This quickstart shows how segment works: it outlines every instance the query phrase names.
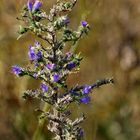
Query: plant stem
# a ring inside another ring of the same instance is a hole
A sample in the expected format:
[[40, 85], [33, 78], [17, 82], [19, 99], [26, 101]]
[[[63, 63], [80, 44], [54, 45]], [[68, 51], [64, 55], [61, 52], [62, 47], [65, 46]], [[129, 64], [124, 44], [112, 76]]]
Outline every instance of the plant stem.
[[[39, 122], [37, 127], [33, 135], [32, 140], [41, 140], [41, 139], [42, 135], [41, 137], [42, 133], [46, 119], [45, 121], [45, 118], [42, 119], [39, 119]], [[50, 107], [50, 105], [46, 103], [45, 102], [43, 109], [44, 112], [48, 111]]]

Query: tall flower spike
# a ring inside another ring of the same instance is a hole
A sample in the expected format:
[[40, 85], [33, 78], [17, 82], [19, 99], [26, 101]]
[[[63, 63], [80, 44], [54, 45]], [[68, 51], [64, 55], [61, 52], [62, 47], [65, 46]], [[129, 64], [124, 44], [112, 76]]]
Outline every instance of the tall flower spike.
[[[101, 86], [105, 84], [112, 83], [112, 79], [107, 79], [97, 82], [93, 85], [85, 85], [81, 86], [77, 85], [73, 86], [69, 89], [67, 84], [67, 80], [68, 76], [72, 73], [72, 70], [78, 67], [82, 58], [79, 54], [75, 54], [75, 45], [80, 38], [89, 31], [89, 24], [85, 21], [81, 21], [80, 26], [76, 32], [68, 26], [71, 20], [67, 16], [76, 4], [78, 0], [56, 0], [56, 3], [47, 14], [45, 10], [40, 10], [42, 6], [42, 0], [24, 0], [27, 1], [26, 8], [23, 8], [21, 15], [21, 19], [25, 22], [25, 27], [21, 26], [19, 31], [20, 35], [30, 31], [35, 34], [39, 38], [44, 40], [43, 45], [35, 41], [34, 45], [29, 47], [28, 56], [32, 63], [30, 63], [31, 67], [28, 65], [25, 69], [18, 66], [13, 66], [12, 71], [15, 75], [20, 76], [27, 75], [41, 82], [39, 89], [35, 90], [29, 90], [25, 92], [24, 97], [25, 99], [30, 98], [35, 98], [40, 99], [41, 102], [45, 102], [43, 108], [40, 118], [44, 119], [48, 118], [48, 129], [55, 134], [55, 140], [68, 140], [72, 139], [77, 140], [82, 140], [84, 136], [84, 132], [80, 126], [80, 124], [84, 119], [86, 117], [78, 118], [73, 122], [69, 116], [72, 112], [68, 113], [69, 105], [76, 102], [76, 103], [87, 104], [91, 102], [90, 94], [93, 89]], [[74, 44], [74, 50], [70, 49], [70, 52], [64, 53], [65, 51], [64, 47], [65, 47], [67, 42], [72, 42], [67, 45], [72, 45], [71, 48], [73, 49]], [[40, 119], [42, 127], [46, 121]], [[32, 139], [36, 138], [36, 135], [39, 129], [38, 128]], [[44, 45], [49, 42], [49, 47]], [[39, 136], [38, 139], [42, 139]]]

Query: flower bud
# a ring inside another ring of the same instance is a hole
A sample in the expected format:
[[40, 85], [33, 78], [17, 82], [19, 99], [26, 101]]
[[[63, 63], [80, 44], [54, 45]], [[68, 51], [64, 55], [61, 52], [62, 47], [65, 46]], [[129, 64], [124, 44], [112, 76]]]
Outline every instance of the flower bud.
[[86, 21], [82, 21], [81, 23], [83, 27], [87, 27], [88, 23]]
[[71, 70], [76, 67], [76, 63], [72, 62], [71, 61], [68, 65], [67, 63], [67, 69], [70, 70]]

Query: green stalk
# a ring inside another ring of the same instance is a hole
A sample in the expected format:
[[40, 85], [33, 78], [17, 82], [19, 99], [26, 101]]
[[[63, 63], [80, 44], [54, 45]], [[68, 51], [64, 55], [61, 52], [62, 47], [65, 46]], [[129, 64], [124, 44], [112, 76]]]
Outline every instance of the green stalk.
[[[43, 139], [42, 134], [44, 126], [45, 122], [46, 124], [45, 120], [46, 122], [45, 118], [41, 118], [43, 119], [39, 119], [38, 125], [33, 135], [32, 140], [42, 140]], [[44, 112], [46, 112], [50, 109], [50, 105], [46, 103], [45, 102], [43, 109]]]

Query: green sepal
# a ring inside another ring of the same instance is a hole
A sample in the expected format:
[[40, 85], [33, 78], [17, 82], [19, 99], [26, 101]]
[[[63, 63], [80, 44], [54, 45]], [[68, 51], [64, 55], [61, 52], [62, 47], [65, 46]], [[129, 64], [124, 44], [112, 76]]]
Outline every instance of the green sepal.
[[21, 34], [23, 34], [27, 32], [28, 30], [29, 29], [20, 25], [18, 33]]

